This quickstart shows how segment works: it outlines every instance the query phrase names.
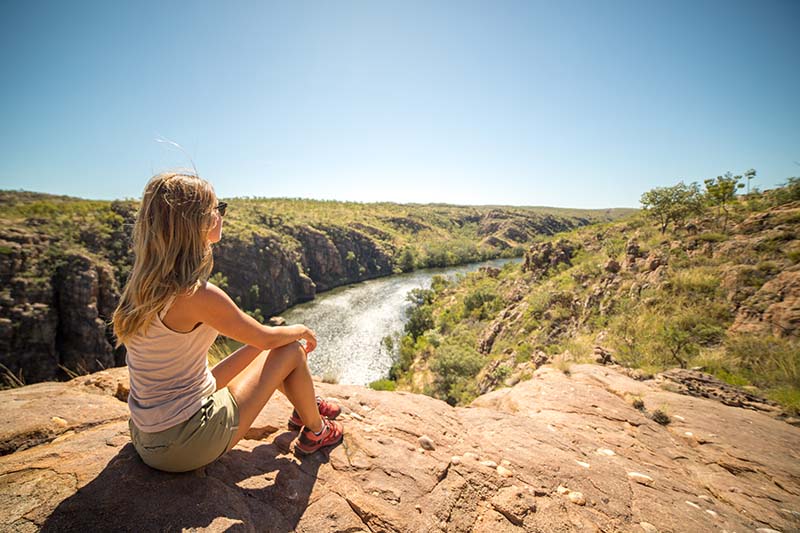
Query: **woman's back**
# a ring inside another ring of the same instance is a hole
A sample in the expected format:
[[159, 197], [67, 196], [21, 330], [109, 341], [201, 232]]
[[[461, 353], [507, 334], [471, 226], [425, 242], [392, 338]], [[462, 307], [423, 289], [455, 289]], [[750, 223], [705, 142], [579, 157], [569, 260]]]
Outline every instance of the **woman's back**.
[[148, 432], [161, 431], [188, 419], [200, 408], [203, 398], [216, 392], [216, 381], [208, 366], [207, 353], [217, 336], [217, 330], [202, 322], [189, 332], [174, 331], [164, 323], [163, 318], [176, 299], [174, 295], [150, 324], [146, 332], [140, 332], [130, 338], [126, 344], [127, 352], [126, 359], [130, 377], [130, 392], [128, 400], [132, 420], [139, 429]]

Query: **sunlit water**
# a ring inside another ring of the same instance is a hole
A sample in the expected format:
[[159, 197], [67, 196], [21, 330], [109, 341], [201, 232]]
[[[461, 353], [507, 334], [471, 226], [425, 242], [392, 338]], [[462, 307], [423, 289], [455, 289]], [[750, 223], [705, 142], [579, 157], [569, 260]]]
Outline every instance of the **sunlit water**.
[[365, 384], [387, 377], [394, 356], [381, 341], [384, 337], [402, 331], [406, 320], [406, 311], [412, 304], [405, 299], [408, 292], [415, 288], [429, 288], [434, 275], [443, 275], [451, 279], [484, 266], [500, 267], [510, 261], [520, 261], [520, 258], [500, 259], [446, 268], [428, 269], [370, 280], [334, 289], [317, 295], [316, 299], [293, 307], [280, 314], [291, 324], [302, 323], [313, 329], [317, 336], [318, 346], [309, 356], [309, 367], [315, 375], [332, 378], [343, 384]]

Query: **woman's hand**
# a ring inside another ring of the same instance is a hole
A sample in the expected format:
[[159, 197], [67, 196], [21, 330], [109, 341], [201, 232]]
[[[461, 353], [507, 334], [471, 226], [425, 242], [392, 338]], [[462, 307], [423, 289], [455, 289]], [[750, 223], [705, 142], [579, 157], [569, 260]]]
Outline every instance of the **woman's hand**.
[[302, 334], [299, 340], [305, 340], [306, 342], [305, 347], [306, 355], [311, 352], [316, 348], [317, 343], [316, 336], [315, 332], [306, 326], [302, 326], [304, 329]]

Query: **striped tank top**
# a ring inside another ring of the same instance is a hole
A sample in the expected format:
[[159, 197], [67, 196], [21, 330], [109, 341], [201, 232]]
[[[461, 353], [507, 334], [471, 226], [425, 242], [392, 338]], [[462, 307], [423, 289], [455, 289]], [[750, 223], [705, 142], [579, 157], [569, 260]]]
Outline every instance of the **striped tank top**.
[[162, 319], [174, 301], [174, 295], [156, 316], [145, 333], [140, 331], [125, 344], [127, 351], [126, 358], [130, 379], [130, 390], [128, 402], [133, 423], [141, 430], [147, 432], [162, 431], [191, 418], [202, 405], [203, 399], [216, 391], [216, 381], [208, 365], [207, 354], [219, 331], [203, 322], [190, 332], [183, 333], [172, 330], [164, 324]]

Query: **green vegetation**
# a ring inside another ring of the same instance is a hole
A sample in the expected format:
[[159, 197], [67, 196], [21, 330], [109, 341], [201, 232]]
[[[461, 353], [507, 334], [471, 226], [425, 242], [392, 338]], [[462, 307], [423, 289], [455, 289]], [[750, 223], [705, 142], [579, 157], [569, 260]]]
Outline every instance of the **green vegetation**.
[[374, 390], [393, 391], [396, 389], [396, 382], [389, 379], [381, 379], [371, 382], [368, 386]]
[[[705, 182], [707, 202], [717, 208], [717, 214], [722, 216], [722, 229], [725, 231], [730, 213], [729, 206], [736, 201], [736, 191], [746, 186], [740, 182], [742, 175], [734, 176], [729, 172], [722, 176], [717, 176], [716, 179], [706, 179]], [[752, 171], [753, 177], [756, 171]]]
[[660, 225], [661, 232], [663, 235], [671, 222], [677, 227], [683, 224], [687, 217], [698, 214], [702, 208], [702, 196], [697, 182], [687, 185], [681, 182], [671, 187], [658, 187], [644, 193], [641, 197], [641, 203], [648, 216], [656, 219]]
[[[466, 404], [489, 386], [500, 386], [507, 377], [530, 378], [534, 353], [545, 352], [555, 367], [569, 374], [572, 363], [593, 361], [593, 347], [601, 344], [622, 364], [651, 374], [672, 367], [700, 367], [732, 385], [746, 386], [782, 404], [788, 412], [800, 413], [800, 339], [795, 331], [780, 336], [766, 328], [759, 333], [736, 333], [733, 328], [739, 306], [749, 305], [750, 312], [763, 313], [775, 299], [748, 300], [769, 281], [800, 262], [800, 209], [793, 203], [800, 200], [800, 178], [791, 178], [782, 187], [761, 193], [756, 189], [745, 197], [736, 194], [742, 177], [728, 174], [706, 181], [705, 193], [695, 184], [661, 188], [642, 195], [643, 211], [621, 220], [580, 228], [536, 241], [568, 240], [575, 249], [570, 261], [544, 271], [526, 272], [521, 264], [507, 265], [495, 276], [479, 271], [414, 295], [409, 324], [397, 347], [398, 359], [391, 375], [399, 387], [431, 394], [452, 404]], [[635, 239], [642, 252], [637, 256], [626, 256], [627, 244]], [[618, 273], [611, 273], [603, 267], [612, 259], [623, 265]], [[661, 423], [669, 423], [667, 412], [655, 411]], [[745, 221], [756, 213], [757, 226]], [[754, 170], [743, 174], [752, 179]], [[763, 212], [782, 205], [777, 211]]]

